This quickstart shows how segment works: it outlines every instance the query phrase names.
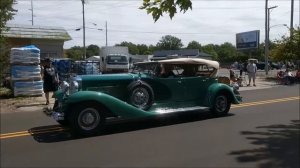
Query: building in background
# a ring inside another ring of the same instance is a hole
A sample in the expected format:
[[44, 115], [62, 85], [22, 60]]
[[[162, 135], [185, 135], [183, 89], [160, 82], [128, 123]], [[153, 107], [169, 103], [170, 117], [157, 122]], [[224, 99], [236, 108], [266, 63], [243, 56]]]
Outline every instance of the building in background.
[[40, 55], [41, 59], [45, 58], [46, 57], [55, 58], [59, 58], [63, 57], [64, 54], [63, 49], [64, 42], [72, 39], [68, 33], [65, 29], [61, 27], [40, 26], [22, 25], [12, 24], [6, 26], [9, 28], [8, 31], [4, 31], [3, 34], [7, 39], [8, 44], [7, 48], [21, 47], [30, 45], [34, 45], [40, 49]]

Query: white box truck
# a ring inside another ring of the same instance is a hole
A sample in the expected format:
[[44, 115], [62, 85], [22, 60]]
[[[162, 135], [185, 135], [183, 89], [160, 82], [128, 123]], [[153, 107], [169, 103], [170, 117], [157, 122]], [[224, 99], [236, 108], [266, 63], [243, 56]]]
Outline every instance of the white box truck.
[[118, 46], [107, 46], [105, 47], [101, 47], [100, 55], [101, 57], [102, 64], [101, 69], [102, 73], [117, 73], [128, 72], [129, 68], [129, 52], [128, 47]]

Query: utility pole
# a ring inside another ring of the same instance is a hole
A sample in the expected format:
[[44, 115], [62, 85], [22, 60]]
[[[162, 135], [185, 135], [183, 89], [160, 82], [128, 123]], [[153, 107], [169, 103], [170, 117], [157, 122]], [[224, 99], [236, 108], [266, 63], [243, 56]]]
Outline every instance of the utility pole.
[[86, 57], [86, 52], [85, 37], [85, 9], [84, 11], [85, 7], [84, 9], [85, 0], [81, 0], [82, 2], [82, 6], [83, 10], [82, 8], [83, 12], [83, 41], [84, 55], [83, 56], [85, 61]]
[[290, 28], [290, 39], [294, 38], [293, 37], [293, 22], [294, 8], [294, 0], [291, 0], [291, 13]]
[[106, 46], [108, 46], [107, 37], [107, 20], [105, 23], [106, 36]]
[[31, 9], [30, 9], [31, 11], [31, 15], [32, 19], [31, 17], [32, 27], [34, 25], [33, 14], [33, 1], [31, 0]]

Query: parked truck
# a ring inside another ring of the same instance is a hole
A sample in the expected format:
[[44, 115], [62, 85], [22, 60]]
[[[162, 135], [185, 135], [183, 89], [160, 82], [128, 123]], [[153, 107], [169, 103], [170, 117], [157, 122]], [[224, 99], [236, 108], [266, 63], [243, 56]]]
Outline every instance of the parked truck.
[[129, 52], [128, 47], [118, 46], [105, 46], [107, 47], [102, 47], [100, 52], [101, 62], [101, 72], [104, 73], [117, 73], [128, 72], [129, 68]]

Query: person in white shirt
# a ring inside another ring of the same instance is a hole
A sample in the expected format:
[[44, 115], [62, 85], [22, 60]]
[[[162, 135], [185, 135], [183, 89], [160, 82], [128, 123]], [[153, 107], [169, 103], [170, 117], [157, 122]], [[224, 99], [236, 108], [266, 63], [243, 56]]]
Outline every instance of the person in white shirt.
[[256, 86], [255, 81], [256, 77], [257, 67], [253, 60], [252, 59], [248, 65], [247, 64], [247, 69], [249, 80], [249, 84], [246, 86], [250, 86], [251, 82], [251, 79], [253, 79], [253, 86]]

